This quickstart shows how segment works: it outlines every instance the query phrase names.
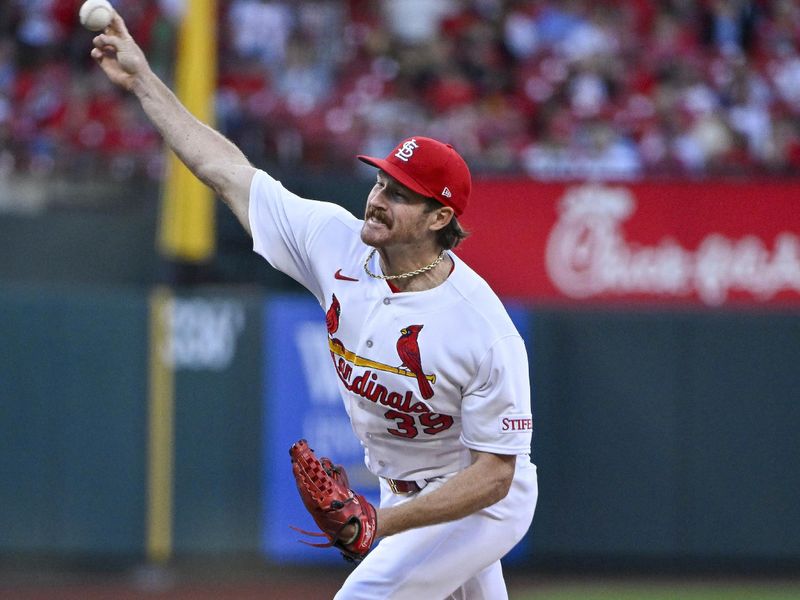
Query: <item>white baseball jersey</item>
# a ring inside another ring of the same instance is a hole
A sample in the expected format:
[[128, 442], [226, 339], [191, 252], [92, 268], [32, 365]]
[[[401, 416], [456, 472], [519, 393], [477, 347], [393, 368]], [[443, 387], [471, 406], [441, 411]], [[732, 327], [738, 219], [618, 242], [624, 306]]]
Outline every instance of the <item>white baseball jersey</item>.
[[[451, 252], [455, 266], [445, 283], [422, 292], [393, 293], [386, 281], [368, 277], [362, 265], [372, 249], [360, 240], [362, 222], [337, 204], [301, 199], [261, 170], [254, 176], [250, 197], [250, 222], [255, 250], [274, 267], [292, 277], [312, 292], [326, 312], [332, 364], [338, 376], [343, 402], [355, 432], [364, 447], [367, 467], [376, 475], [401, 480], [423, 480], [463, 470], [471, 463], [469, 449], [500, 454], [525, 455], [530, 452], [532, 425], [527, 357], [524, 344], [499, 299], [481, 277]], [[377, 253], [369, 266], [373, 273], [381, 272]]]

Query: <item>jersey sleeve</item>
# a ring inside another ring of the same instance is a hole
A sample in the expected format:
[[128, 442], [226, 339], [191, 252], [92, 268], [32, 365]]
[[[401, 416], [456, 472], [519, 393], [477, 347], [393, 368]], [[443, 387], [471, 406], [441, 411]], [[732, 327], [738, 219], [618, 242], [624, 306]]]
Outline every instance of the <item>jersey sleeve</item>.
[[527, 356], [523, 340], [517, 335], [509, 335], [495, 342], [482, 360], [475, 377], [465, 391], [462, 403], [462, 428], [461, 441], [467, 447], [475, 450], [500, 454], [511, 454], [530, 453], [533, 426], [530, 397], [530, 385]]
[[276, 269], [290, 276], [312, 292], [320, 301], [322, 293], [314, 271], [312, 255], [314, 246], [324, 234], [325, 227], [334, 217], [354, 218], [345, 209], [335, 204], [301, 198], [285, 189], [282, 184], [263, 171], [258, 171], [254, 177], [250, 188], [249, 218], [255, 252], [262, 256]]

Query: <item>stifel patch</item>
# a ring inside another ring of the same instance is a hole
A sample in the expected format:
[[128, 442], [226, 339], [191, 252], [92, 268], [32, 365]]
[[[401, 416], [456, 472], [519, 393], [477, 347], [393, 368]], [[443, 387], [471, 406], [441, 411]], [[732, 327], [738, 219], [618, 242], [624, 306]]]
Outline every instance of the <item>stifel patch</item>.
[[533, 420], [531, 414], [518, 414], [514, 415], [507, 415], [500, 418], [499, 421], [500, 432], [506, 434], [518, 433], [533, 430]]

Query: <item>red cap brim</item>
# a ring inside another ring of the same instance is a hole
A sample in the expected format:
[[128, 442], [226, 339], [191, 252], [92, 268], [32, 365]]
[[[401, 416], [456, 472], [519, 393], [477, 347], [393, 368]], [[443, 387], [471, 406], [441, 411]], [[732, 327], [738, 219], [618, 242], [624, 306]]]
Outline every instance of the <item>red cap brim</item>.
[[358, 159], [365, 163], [378, 168], [382, 170], [405, 186], [417, 193], [441, 202], [436, 196], [436, 194], [421, 184], [412, 177], [406, 173], [398, 166], [383, 159], [362, 155], [357, 155]]

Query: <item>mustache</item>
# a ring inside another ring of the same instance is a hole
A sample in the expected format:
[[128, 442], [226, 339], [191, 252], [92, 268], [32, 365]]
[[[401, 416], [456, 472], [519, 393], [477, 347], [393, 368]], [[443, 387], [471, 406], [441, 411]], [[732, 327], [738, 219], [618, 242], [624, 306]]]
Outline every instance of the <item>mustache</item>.
[[365, 220], [372, 218], [386, 225], [390, 224], [385, 212], [379, 209], [373, 208], [367, 208], [365, 215]]

